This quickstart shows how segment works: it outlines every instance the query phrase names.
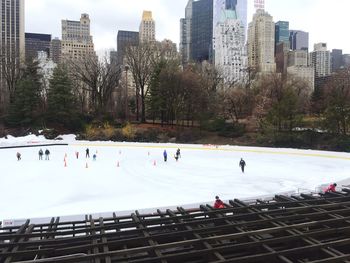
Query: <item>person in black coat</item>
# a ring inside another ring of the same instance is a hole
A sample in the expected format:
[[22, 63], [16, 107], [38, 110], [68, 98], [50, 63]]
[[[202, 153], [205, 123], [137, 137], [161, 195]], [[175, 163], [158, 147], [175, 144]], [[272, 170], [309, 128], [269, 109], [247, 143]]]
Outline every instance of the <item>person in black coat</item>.
[[244, 171], [246, 164], [244, 160], [243, 159], [242, 157], [239, 163], [239, 167], [240, 166], [243, 173], [244, 173]]
[[47, 149], [45, 151], [45, 160], [49, 160], [50, 151]]

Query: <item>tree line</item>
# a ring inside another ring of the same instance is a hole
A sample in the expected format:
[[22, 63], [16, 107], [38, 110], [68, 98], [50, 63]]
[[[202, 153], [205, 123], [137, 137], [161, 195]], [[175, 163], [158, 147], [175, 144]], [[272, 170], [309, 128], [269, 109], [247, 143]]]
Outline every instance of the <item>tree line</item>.
[[[244, 124], [248, 120], [255, 125], [256, 130], [265, 133], [290, 132], [305, 126], [305, 120], [311, 116], [317, 120], [312, 128], [322, 129], [327, 132], [343, 135], [348, 134], [350, 122], [350, 68], [342, 69], [330, 76], [322, 86], [317, 86], [315, 90], [310, 90], [309, 84], [300, 78], [273, 73], [261, 75], [248, 68], [245, 80], [225, 82], [219, 69], [208, 63], [182, 65], [179, 57], [167, 57], [165, 52], [155, 49], [150, 43], [143, 43], [136, 46], [128, 46], [125, 51], [125, 62], [127, 68], [116, 66], [106, 59], [102, 60], [92, 57], [79, 60], [67, 60], [55, 68], [46, 86], [38, 64], [35, 60], [28, 61], [17, 70], [7, 66], [7, 72], [12, 72], [7, 82], [10, 98], [9, 103], [2, 115], [5, 123], [15, 127], [60, 125], [70, 129], [80, 129], [83, 121], [100, 120], [107, 117], [118, 121], [158, 122], [162, 124], [189, 126], [199, 126], [217, 119], [223, 120], [229, 126], [236, 127]], [[122, 77], [125, 69], [131, 73], [136, 92], [131, 96], [125, 95], [125, 81]]]

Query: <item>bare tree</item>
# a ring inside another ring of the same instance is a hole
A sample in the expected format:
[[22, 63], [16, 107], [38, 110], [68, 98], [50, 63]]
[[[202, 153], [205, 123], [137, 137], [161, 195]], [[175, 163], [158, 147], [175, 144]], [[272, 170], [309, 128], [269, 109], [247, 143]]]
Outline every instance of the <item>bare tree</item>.
[[350, 127], [350, 68], [346, 68], [335, 73], [331, 78], [326, 84], [324, 88], [324, 101], [326, 108], [324, 114], [324, 121], [326, 128], [330, 131], [335, 133], [345, 135], [349, 133]]
[[0, 74], [2, 74], [2, 76], [0, 76], [0, 81], [2, 78], [0, 85], [5, 84], [4, 90], [7, 94], [7, 98], [4, 98], [4, 101], [9, 101], [7, 102], [12, 103], [14, 99], [14, 96], [16, 88], [16, 84], [20, 77], [20, 67], [23, 62], [21, 60], [19, 55], [13, 52], [9, 54], [5, 54], [5, 51], [6, 47], [3, 47], [2, 51], [0, 51], [0, 59], [1, 65]]
[[306, 106], [309, 101], [308, 84], [298, 78], [290, 77], [285, 79], [279, 74], [271, 73], [271, 74], [264, 76], [260, 81], [256, 88], [255, 104], [254, 115], [256, 118], [261, 129], [266, 123], [274, 129], [278, 131], [286, 130], [290, 131], [298, 124], [301, 114], [305, 112]]
[[116, 67], [112, 65], [105, 58], [103, 61], [99, 61], [96, 57], [92, 56], [90, 57], [85, 57], [84, 59], [74, 60], [70, 60], [69, 63], [70, 67], [72, 70], [71, 74], [73, 75], [76, 84], [81, 83], [77, 90], [76, 90], [81, 98], [81, 102], [84, 103], [87, 95], [93, 109], [93, 113], [97, 116], [101, 115], [107, 111], [107, 106], [111, 97], [111, 95], [115, 88], [117, 87], [120, 76], [120, 71]]
[[128, 45], [125, 50], [125, 55], [126, 63], [132, 73], [136, 86], [136, 117], [139, 121], [139, 95], [141, 98], [141, 122], [146, 122], [146, 113], [145, 100], [149, 92], [149, 85], [152, 75], [155, 64], [159, 57], [158, 53], [155, 46], [151, 43], [140, 43], [136, 46]]

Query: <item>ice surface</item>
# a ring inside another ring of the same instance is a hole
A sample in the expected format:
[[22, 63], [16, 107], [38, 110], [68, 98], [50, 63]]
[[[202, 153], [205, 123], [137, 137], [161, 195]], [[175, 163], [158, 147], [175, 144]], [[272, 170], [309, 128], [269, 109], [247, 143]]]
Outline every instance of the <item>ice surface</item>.
[[[105, 212], [131, 210], [154, 207], [166, 207], [196, 203], [213, 202], [216, 194], [223, 200], [238, 198], [242, 199], [264, 195], [272, 195], [276, 193], [308, 189], [313, 190], [320, 185], [343, 180], [349, 178], [350, 164], [350, 154], [344, 153], [303, 150], [229, 146], [127, 143], [117, 142], [89, 142], [75, 141], [75, 135], [62, 136], [63, 141], [50, 141], [43, 138], [33, 136], [17, 138], [0, 139], [0, 146], [34, 144], [40, 142], [48, 143], [68, 142], [70, 146], [59, 146], [7, 149], [0, 149], [1, 170], [0, 179], [1, 186], [0, 197], [0, 219], [32, 218], [96, 213]], [[51, 153], [49, 161], [38, 161], [38, 150], [49, 148]], [[246, 173], [242, 174], [238, 165], [241, 156], [247, 161]], [[178, 146], [181, 150], [181, 158], [176, 163], [174, 155]], [[163, 152], [165, 148], [168, 153], [168, 163], [163, 162]], [[17, 162], [16, 155], [17, 150], [22, 154], [22, 160]], [[85, 150], [88, 146], [90, 150], [90, 158], [85, 158]], [[94, 153], [97, 157], [95, 162], [91, 159]], [[79, 160], [74, 154], [79, 151]]]

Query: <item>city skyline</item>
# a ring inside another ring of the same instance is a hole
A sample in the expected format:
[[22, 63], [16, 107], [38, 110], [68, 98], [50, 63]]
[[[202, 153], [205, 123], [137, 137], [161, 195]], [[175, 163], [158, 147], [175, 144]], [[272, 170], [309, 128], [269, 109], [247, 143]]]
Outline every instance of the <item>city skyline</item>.
[[[116, 49], [116, 39], [118, 30], [138, 31], [142, 16], [143, 9], [152, 11], [156, 26], [156, 40], [170, 39], [178, 45], [180, 36], [180, 18], [184, 17], [185, 9], [188, 0], [173, 1], [169, 0], [126, 1], [116, 0], [106, 0], [96, 1], [90, 0], [62, 1], [46, 0], [25, 0], [25, 32], [36, 33], [52, 34], [52, 38], [61, 37], [61, 19], [76, 20], [83, 13], [89, 13], [91, 21], [91, 31], [97, 51]], [[302, 30], [310, 33], [310, 51], [312, 51], [314, 43], [325, 42], [329, 49], [343, 49], [343, 53], [350, 53], [350, 36], [344, 33], [344, 28], [346, 24], [345, 18], [350, 7], [350, 0], [338, 0], [336, 5], [331, 5], [325, 0], [297, 0], [291, 1], [265, 0], [265, 10], [272, 15], [274, 21], [289, 21], [291, 30]], [[252, 16], [254, 12], [253, 0], [248, 0], [248, 23], [252, 21]]]

